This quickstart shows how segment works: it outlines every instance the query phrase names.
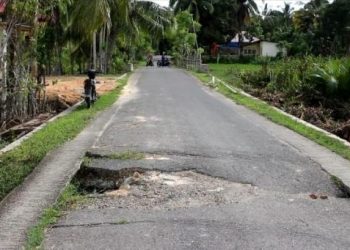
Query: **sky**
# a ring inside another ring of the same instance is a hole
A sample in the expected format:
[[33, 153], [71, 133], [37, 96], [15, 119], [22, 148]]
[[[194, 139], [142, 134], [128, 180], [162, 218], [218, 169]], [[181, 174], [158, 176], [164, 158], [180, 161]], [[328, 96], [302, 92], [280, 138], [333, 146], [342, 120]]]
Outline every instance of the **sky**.
[[[292, 4], [291, 5], [295, 10], [300, 8], [304, 6], [305, 3], [309, 2], [309, 0], [265, 0], [265, 3], [267, 3], [270, 9], [279, 9], [283, 8], [285, 2], [288, 3]], [[169, 0], [150, 0], [157, 3], [163, 6], [168, 6], [169, 4]], [[261, 10], [265, 7], [264, 6], [263, 0], [256, 0], [256, 2]]]

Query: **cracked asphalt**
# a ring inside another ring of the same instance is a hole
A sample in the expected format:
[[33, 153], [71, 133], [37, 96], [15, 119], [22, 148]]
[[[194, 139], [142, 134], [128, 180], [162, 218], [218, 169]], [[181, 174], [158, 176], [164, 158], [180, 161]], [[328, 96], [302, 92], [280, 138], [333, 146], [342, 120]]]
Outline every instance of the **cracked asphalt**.
[[[207, 202], [201, 197], [202, 202], [195, 205], [169, 206], [171, 199], [180, 195], [171, 196], [164, 204], [162, 199], [153, 201], [153, 206], [142, 206], [141, 196], [132, 197], [138, 206], [131, 206], [117, 200], [106, 202], [103, 206], [87, 205], [71, 211], [47, 232], [43, 248], [50, 249], [318, 249], [350, 249], [350, 204], [323, 169], [326, 158], [338, 163], [343, 160], [331, 152], [296, 134], [271, 122], [207, 88], [183, 71], [169, 68], [147, 68], [139, 70], [133, 75], [116, 111], [90, 151], [94, 154], [113, 154], [119, 152], [133, 151], [146, 153], [146, 158], [142, 160], [93, 159], [89, 164], [91, 168], [100, 169], [119, 170], [127, 168], [138, 168], [170, 172], [189, 171], [204, 174], [203, 181], [225, 182], [220, 189], [239, 193], [232, 202]], [[328, 200], [311, 199], [309, 194], [326, 195]], [[191, 184], [203, 190], [208, 185]], [[189, 201], [197, 199], [194, 195], [185, 198]], [[254, 187], [254, 192], [249, 192], [250, 188], [241, 188], [247, 186]]]

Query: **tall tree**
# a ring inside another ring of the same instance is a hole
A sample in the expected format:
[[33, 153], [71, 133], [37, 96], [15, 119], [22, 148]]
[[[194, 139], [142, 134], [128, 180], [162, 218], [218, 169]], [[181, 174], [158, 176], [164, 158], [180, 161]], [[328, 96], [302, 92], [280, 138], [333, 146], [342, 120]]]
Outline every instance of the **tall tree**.
[[254, 0], [237, 0], [238, 6], [237, 12], [235, 14], [234, 12], [237, 22], [237, 27], [239, 32], [241, 32], [246, 28], [246, 24], [249, 23], [251, 15], [253, 15], [259, 13], [258, 7]]
[[179, 13], [179, 12], [187, 10], [192, 14], [193, 14], [195, 20], [200, 20], [200, 18], [204, 13], [208, 13], [212, 14], [214, 10], [214, 4], [219, 1], [217, 0], [170, 0], [170, 7], [174, 9], [175, 14]]
[[[127, 0], [91, 0], [87, 5], [85, 0], [75, 0], [77, 1], [74, 7], [73, 17], [71, 25], [72, 29], [78, 33], [83, 32], [82, 36], [83, 40], [81, 41], [98, 45], [100, 49], [100, 65], [102, 61], [101, 53], [105, 54], [104, 58], [105, 64], [105, 69], [108, 69], [113, 52], [116, 45], [117, 35], [127, 34], [131, 41], [137, 38], [140, 29], [146, 29], [157, 37], [164, 32], [165, 26], [170, 24], [169, 14], [167, 10], [154, 3], [149, 1]], [[97, 32], [99, 32], [99, 41], [95, 43], [93, 38], [96, 37]], [[91, 9], [95, 10], [91, 13]]]
[[336, 0], [325, 9], [321, 19], [321, 25], [320, 29], [322, 33], [324, 38], [328, 40], [332, 50], [331, 52], [337, 54], [343, 54], [345, 53], [350, 54], [350, 1], [346, 0]]

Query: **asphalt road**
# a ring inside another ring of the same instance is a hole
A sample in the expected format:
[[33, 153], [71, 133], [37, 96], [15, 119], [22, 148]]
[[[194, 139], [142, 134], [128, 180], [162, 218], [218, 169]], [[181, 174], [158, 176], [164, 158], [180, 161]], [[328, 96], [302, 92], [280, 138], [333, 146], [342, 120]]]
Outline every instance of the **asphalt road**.
[[[169, 171], [177, 171], [190, 169], [214, 177], [220, 177], [232, 182], [252, 185], [258, 191], [254, 194], [241, 192], [241, 201], [222, 204], [169, 209], [129, 208], [118, 207], [90, 208], [79, 209], [71, 212], [48, 232], [45, 242], [45, 248], [50, 249], [308, 249], [350, 249], [350, 204], [348, 199], [341, 198], [342, 192], [338, 190], [327, 173], [322, 170], [322, 159], [331, 159], [337, 161], [338, 157], [304, 138], [286, 129], [276, 125], [199, 84], [197, 80], [180, 70], [165, 68], [144, 68], [135, 73], [114, 115], [91, 150], [94, 154], [113, 154], [117, 152], [134, 151], [157, 156], [151, 159], [139, 161], [125, 161], [96, 159], [91, 162], [92, 167], [118, 170], [131, 167]], [[313, 200], [308, 196], [313, 193], [328, 196], [326, 200]]]

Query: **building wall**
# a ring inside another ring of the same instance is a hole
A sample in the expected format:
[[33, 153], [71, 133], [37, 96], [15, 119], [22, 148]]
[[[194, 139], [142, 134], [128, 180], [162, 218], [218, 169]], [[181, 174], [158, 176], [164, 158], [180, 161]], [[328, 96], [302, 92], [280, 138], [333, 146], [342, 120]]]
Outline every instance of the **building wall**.
[[260, 55], [260, 43], [255, 43], [250, 45], [244, 46], [243, 51], [243, 55], [250, 56], [256, 56]]
[[[275, 57], [279, 54], [278, 53], [282, 51], [279, 47], [278, 49], [278, 44], [276, 43], [263, 41], [261, 42], [260, 43], [260, 50], [261, 54], [259, 55], [264, 56], [271, 57]], [[284, 50], [283, 51], [284, 53]]]

